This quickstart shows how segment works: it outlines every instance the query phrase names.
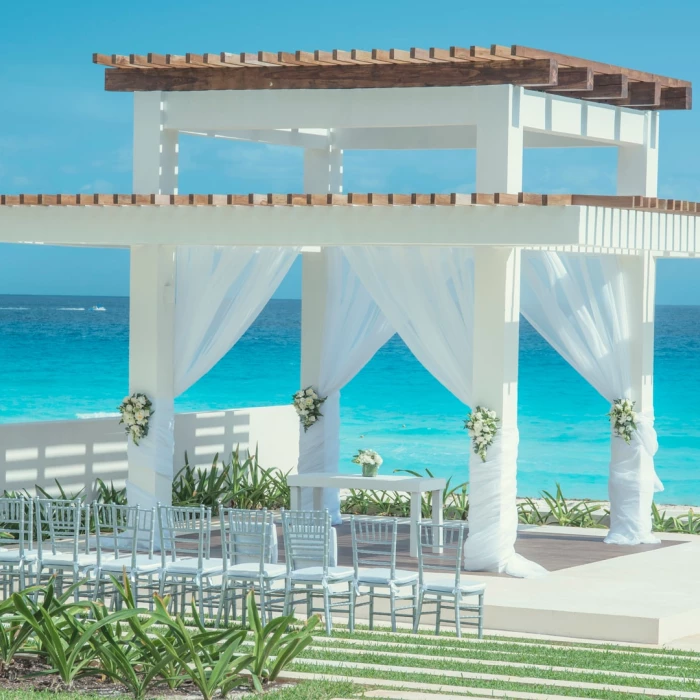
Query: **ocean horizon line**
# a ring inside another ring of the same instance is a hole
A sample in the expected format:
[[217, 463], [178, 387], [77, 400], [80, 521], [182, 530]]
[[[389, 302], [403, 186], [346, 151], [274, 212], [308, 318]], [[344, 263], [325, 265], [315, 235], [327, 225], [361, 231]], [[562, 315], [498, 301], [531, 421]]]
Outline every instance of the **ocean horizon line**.
[[[120, 300], [129, 299], [131, 295], [113, 295], [96, 293], [86, 294], [48, 294], [26, 293], [8, 293], [0, 291], [0, 297], [23, 298], [29, 297], [36, 298], [62, 298], [85, 299], [111, 299]], [[685, 308], [700, 307], [700, 303], [666, 304], [655, 303], [655, 308]], [[273, 297], [269, 301], [301, 301], [301, 297]], [[6, 308], [1, 310], [9, 310]]]

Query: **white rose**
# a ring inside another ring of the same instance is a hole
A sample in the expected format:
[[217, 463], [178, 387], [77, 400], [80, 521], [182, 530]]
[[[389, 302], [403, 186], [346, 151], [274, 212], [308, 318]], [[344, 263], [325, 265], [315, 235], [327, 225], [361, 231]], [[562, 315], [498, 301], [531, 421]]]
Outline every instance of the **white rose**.
[[316, 417], [312, 415], [308, 417], [308, 419], [310, 423], [314, 423], [316, 421]]
[[310, 388], [305, 391], [306, 396], [311, 396], [314, 394], [313, 389]]
[[482, 422], [480, 421], [476, 421], [473, 426], [473, 430], [476, 435], [480, 435], [482, 433], [483, 427], [484, 427]]

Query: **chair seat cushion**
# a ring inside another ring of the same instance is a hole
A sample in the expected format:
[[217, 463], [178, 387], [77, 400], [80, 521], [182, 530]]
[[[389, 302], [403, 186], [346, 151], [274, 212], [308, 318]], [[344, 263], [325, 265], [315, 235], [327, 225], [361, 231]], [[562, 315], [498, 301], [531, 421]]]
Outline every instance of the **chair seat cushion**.
[[118, 558], [106, 558], [103, 553], [101, 565], [101, 569], [106, 572], [112, 572], [121, 573], [125, 568], [127, 572], [133, 571], [146, 573], [160, 570], [162, 563], [161, 558], [152, 558], [146, 554], [136, 555], [135, 567], [132, 564], [132, 555], [125, 555]]
[[[300, 581], [322, 582], [324, 575], [324, 571], [322, 566], [313, 566], [294, 570], [291, 573], [291, 579], [295, 581]], [[354, 569], [347, 567], [329, 567], [327, 571], [327, 581], [334, 582], [350, 580], [354, 577]]]
[[[227, 576], [234, 579], [239, 578], [258, 578], [260, 574], [260, 567], [258, 563], [242, 563], [229, 566], [227, 572]], [[286, 576], [286, 566], [281, 564], [265, 564], [263, 570], [263, 574], [265, 578], [280, 578]]]
[[[430, 593], [453, 593], [455, 588], [455, 579], [452, 577], [441, 577], [425, 581], [423, 587], [424, 591]], [[481, 593], [486, 589], [486, 584], [478, 581], [463, 581], [460, 582], [459, 590], [463, 594], [476, 594]]]
[[[2, 547], [0, 550], [0, 563], [19, 563], [20, 559], [20, 554], [19, 549], [10, 549]], [[25, 550], [23, 558], [24, 562], [32, 562], [36, 560], [37, 556], [36, 551], [27, 551]]]
[[[358, 570], [357, 580], [359, 584], [389, 585], [392, 581], [391, 572], [391, 568], [383, 568], [363, 567]], [[399, 586], [412, 584], [418, 581], [418, 573], [405, 570], [400, 570], [396, 569], [394, 573], [393, 583]]]
[[[48, 552], [44, 552], [41, 557], [41, 564], [47, 567], [72, 568], [76, 562], [71, 552], [58, 552], [55, 554]], [[77, 559], [78, 568], [82, 568], [97, 565], [97, 555], [94, 553], [79, 553]]]
[[[194, 575], [198, 573], [199, 562], [197, 557], [166, 562], [163, 570], [168, 574]], [[207, 575], [214, 575], [223, 573], [223, 563], [222, 559], [211, 558], [202, 560], [202, 566], [201, 573]]]

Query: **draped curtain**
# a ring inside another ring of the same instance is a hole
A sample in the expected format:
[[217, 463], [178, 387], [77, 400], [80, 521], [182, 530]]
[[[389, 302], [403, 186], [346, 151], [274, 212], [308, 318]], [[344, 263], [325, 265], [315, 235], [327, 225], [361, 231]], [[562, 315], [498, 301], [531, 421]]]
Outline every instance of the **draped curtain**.
[[[213, 367], [233, 346], [251, 325], [287, 273], [298, 253], [298, 248], [234, 246], [230, 247], [202, 246], [178, 246], [176, 252], [174, 355], [174, 396], [150, 397], [154, 406], [154, 413], [150, 421], [148, 437], [143, 440], [140, 447], [159, 478], [173, 481], [174, 421], [174, 397], [184, 392]], [[152, 507], [153, 496], [128, 482], [127, 492], [130, 502]]]
[[[471, 250], [463, 247], [452, 248], [425, 246], [395, 247], [343, 247], [344, 253], [362, 282], [413, 354], [439, 382], [467, 406], [472, 404], [473, 332], [474, 328], [474, 262]], [[470, 498], [476, 507], [470, 507], [469, 534], [465, 547], [465, 567], [472, 569], [500, 570], [515, 576], [534, 576], [545, 572], [541, 567], [515, 554], [514, 545], [517, 534], [517, 515], [515, 503], [516, 480], [517, 431], [511, 430], [497, 439], [490, 449], [486, 464], [472, 457], [470, 469]], [[465, 451], [470, 450], [469, 437], [464, 433]]]
[[[339, 456], [340, 404], [340, 391], [367, 363], [395, 332], [338, 248], [329, 248], [322, 251], [327, 261], [326, 307], [324, 318], [320, 370], [317, 392], [326, 399], [321, 408], [322, 418], [305, 433], [300, 427], [300, 448], [298, 473], [333, 473], [338, 471]], [[339, 498], [337, 489], [325, 489], [323, 507], [328, 509], [335, 524], [340, 522]], [[302, 508], [309, 511], [313, 508], [310, 492], [302, 492]]]
[[[631, 398], [631, 350], [627, 311], [630, 292], [617, 256], [596, 256], [564, 254], [542, 251], [523, 252], [521, 308], [522, 314], [562, 357], [610, 403], [619, 398]], [[629, 446], [621, 439], [613, 437], [609, 477], [609, 493], [611, 505], [611, 527], [606, 542], [621, 544], [655, 543], [659, 540], [652, 534], [650, 513], [654, 492], [664, 489], [654, 470], [653, 457], [658, 447], [652, 414], [639, 414], [637, 430]]]

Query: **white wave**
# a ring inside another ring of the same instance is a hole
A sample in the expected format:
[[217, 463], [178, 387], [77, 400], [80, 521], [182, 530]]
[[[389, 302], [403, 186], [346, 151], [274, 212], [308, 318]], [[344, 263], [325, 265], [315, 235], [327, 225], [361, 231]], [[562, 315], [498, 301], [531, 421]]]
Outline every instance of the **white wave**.
[[56, 310], [71, 311], [85, 311], [85, 308], [81, 307], [60, 307]]
[[95, 412], [93, 413], [80, 413], [76, 414], [77, 418], [82, 420], [85, 419], [107, 418], [110, 417], [119, 417], [121, 413], [117, 412]]
[[28, 310], [28, 307], [0, 307], [0, 310]]

